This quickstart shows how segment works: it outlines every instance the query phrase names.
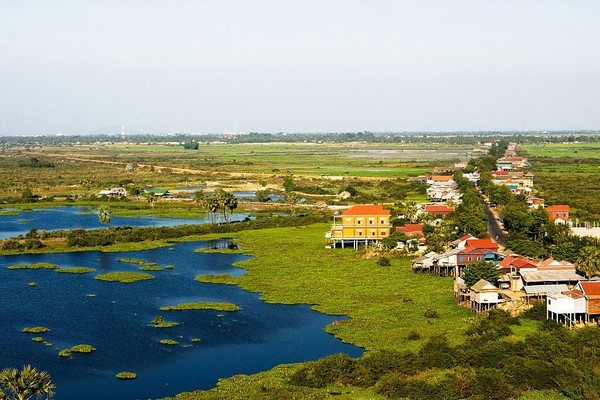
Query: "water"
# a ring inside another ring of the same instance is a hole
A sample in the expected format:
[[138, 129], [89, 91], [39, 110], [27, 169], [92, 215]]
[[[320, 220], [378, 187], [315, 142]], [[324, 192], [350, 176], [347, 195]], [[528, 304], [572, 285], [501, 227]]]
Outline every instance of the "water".
[[[55, 230], [80, 228], [89, 229], [96, 229], [102, 227], [126, 226], [139, 227], [148, 227], [153, 225], [152, 215], [143, 215], [131, 217], [112, 215], [110, 224], [102, 225], [99, 221], [96, 208], [62, 206], [49, 208], [38, 208], [21, 212], [17, 215], [0, 215], [0, 239], [24, 235], [33, 227], [43, 230]], [[198, 218], [168, 218], [154, 217], [154, 226], [174, 226], [188, 224], [202, 224], [210, 222], [210, 217], [206, 215]], [[245, 213], [234, 213], [233, 220], [242, 220], [249, 215]]]
[[[229, 274], [237, 276], [245, 272], [231, 264], [249, 258], [240, 254], [210, 254], [194, 252], [199, 247], [218, 247], [227, 243], [217, 242], [177, 243], [171, 247], [134, 252], [111, 253], [94, 252], [8, 256], [0, 257], [0, 298], [2, 350], [0, 354], [0, 367], [18, 367], [30, 363], [40, 369], [50, 372], [57, 387], [57, 398], [62, 400], [141, 399], [171, 396], [183, 391], [213, 387], [218, 379], [242, 373], [249, 374], [269, 369], [278, 364], [314, 360], [326, 355], [342, 352], [358, 357], [362, 353], [361, 349], [342, 343], [322, 330], [326, 325], [341, 318], [317, 313], [305, 305], [272, 305], [259, 301], [259, 295], [245, 291], [236, 286], [199, 283], [193, 279], [198, 274]], [[148, 260], [164, 267], [172, 263], [174, 269], [152, 272], [156, 279], [128, 284], [95, 280], [95, 274], [113, 271], [138, 271], [137, 265], [116, 261], [122, 257]], [[160, 312], [159, 307], [190, 301], [228, 301], [243, 307], [241, 311], [230, 313], [207, 310]], [[10, 264], [49, 262], [64, 267], [84, 266], [95, 268], [97, 272], [83, 275], [57, 273], [51, 270], [8, 270]], [[93, 345], [98, 351], [90, 354], [74, 354], [71, 359], [58, 358], [57, 351], [80, 343]], [[40, 336], [54, 345], [50, 348], [31, 340], [34, 335], [20, 332], [27, 326], [46, 326], [52, 330]], [[157, 329], [149, 324], [156, 315], [181, 324], [173, 328]], [[134, 371], [139, 377], [132, 381], [118, 381], [114, 375], [122, 371]], [[169, 346], [158, 343], [162, 339], [173, 339], [179, 341], [179, 346]], [[36, 281], [39, 285], [31, 288], [27, 283]], [[191, 338], [201, 338], [201, 343], [193, 343]]]

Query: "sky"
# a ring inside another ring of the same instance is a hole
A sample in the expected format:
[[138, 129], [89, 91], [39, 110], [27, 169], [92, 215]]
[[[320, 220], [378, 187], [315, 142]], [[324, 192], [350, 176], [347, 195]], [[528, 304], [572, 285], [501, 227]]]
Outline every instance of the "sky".
[[486, 130], [565, 130], [600, 129], [600, 1], [594, 0], [253, 0], [50, 0], [46, 1], [0, 0], [0, 135], [108, 133], [114, 131], [148, 133], [481, 131]]

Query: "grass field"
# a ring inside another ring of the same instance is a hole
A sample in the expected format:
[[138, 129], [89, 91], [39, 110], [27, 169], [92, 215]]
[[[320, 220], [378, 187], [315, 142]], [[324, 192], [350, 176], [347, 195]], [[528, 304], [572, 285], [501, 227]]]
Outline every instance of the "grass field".
[[541, 144], [527, 144], [522, 146], [521, 150], [531, 157], [546, 157], [559, 158], [563, 157], [574, 158], [591, 158], [600, 159], [600, 143], [545, 143]]

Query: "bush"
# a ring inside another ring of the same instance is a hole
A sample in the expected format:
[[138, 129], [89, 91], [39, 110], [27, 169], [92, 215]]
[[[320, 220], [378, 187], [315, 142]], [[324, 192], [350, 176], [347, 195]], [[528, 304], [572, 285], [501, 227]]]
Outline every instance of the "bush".
[[439, 314], [436, 310], [428, 309], [429, 310], [425, 311], [424, 316], [427, 318], [439, 318]]
[[391, 266], [391, 263], [389, 259], [385, 257], [380, 257], [379, 259], [378, 257], [377, 264], [378, 266], [382, 266], [386, 267]]

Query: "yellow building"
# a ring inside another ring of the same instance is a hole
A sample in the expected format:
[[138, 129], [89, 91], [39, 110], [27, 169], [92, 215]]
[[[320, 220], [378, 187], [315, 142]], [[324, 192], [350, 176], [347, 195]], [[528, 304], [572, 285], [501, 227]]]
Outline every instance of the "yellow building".
[[389, 236], [391, 227], [390, 214], [390, 210], [385, 209], [380, 205], [356, 205], [345, 211], [340, 215], [334, 215], [334, 222], [331, 231], [327, 236], [332, 242], [334, 248], [339, 243], [343, 247], [347, 244], [351, 244], [356, 248], [362, 243], [367, 244], [371, 241], [378, 241]]

